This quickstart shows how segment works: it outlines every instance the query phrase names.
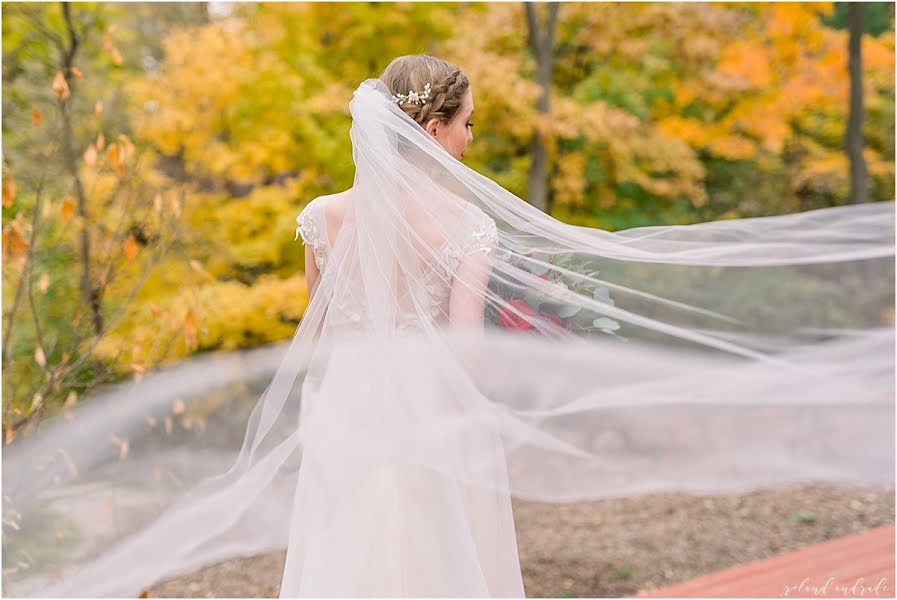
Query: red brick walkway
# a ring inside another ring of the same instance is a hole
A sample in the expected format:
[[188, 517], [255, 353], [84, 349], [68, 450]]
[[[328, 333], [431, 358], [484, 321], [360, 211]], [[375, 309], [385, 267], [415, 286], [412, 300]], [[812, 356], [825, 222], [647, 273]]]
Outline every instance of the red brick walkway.
[[660, 597], [680, 597], [691, 598], [718, 597], [731, 598], [735, 597], [856, 598], [895, 598], [895, 526], [892, 524], [810, 546], [785, 554], [755, 561], [648, 592], [638, 593], [637, 598]]

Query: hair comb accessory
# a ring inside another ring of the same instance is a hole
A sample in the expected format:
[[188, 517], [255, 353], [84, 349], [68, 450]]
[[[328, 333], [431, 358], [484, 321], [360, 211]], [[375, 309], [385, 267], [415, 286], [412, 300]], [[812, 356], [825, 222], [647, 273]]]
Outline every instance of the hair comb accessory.
[[421, 93], [411, 90], [409, 90], [408, 94], [392, 94], [392, 101], [397, 104], [408, 103], [421, 104], [421, 105], [426, 103], [426, 99], [429, 98], [431, 84], [428, 82], [425, 86], [424, 91]]

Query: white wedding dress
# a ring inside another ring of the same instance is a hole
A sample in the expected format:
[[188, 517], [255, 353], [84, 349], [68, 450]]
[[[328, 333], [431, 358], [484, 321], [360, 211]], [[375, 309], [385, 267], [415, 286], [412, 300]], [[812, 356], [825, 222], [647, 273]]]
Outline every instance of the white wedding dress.
[[[488, 487], [465, 483], [448, 474], [405, 460], [385, 460], [362, 466], [354, 465], [352, 457], [339, 454], [341, 441], [374, 422], [383, 424], [383, 432], [402, 421], [465, 410], [465, 399], [452, 397], [451, 387], [439, 384], [442, 373], [434, 363], [429, 371], [416, 365], [413, 379], [401, 372], [401, 365], [370, 365], [347, 349], [330, 354], [325, 379], [317, 391], [309, 377], [303, 385], [301, 427], [306, 437], [294, 500], [286, 562], [280, 592], [281, 597], [322, 596], [525, 597], [517, 549], [504, 452], [500, 438], [492, 432], [466, 430], [440, 449], [447, 464], [456, 464], [469, 455], [481, 461], [483, 456], [491, 456], [489, 468], [495, 484]], [[441, 266], [444, 260], [455, 265], [472, 253], [492, 251], [496, 243], [496, 224], [472, 204], [457, 222], [464, 234], [448, 239], [426, 277], [430, 304], [424, 312], [438, 320], [449, 312], [452, 285]], [[322, 275], [328, 267], [331, 250], [324, 212], [327, 199], [323, 197], [311, 201], [299, 216], [297, 233], [313, 249], [316, 264]], [[327, 307], [329, 325], [347, 335], [364, 335], [369, 310], [347, 296]], [[418, 307], [397, 318], [398, 330], [414, 330], [421, 327]], [[329, 514], [327, 524], [313, 521]], [[413, 388], [413, 397], [402, 393]]]

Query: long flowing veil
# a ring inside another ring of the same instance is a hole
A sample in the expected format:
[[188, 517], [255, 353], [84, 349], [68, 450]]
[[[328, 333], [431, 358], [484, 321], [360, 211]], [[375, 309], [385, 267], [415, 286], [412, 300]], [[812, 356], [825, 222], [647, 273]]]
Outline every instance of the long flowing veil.
[[[807, 482], [894, 483], [894, 202], [842, 206], [787, 215], [610, 232], [560, 223], [452, 157], [394, 103], [381, 80], [368, 78], [356, 90], [350, 104], [355, 179], [337, 229], [325, 203], [317, 204], [316, 229], [323, 268], [308, 309], [251, 412], [226, 399], [209, 408], [209, 385], [232, 382], [236, 368], [209, 369], [192, 396], [173, 396], [148, 385], [126, 389], [101, 412], [85, 409], [44, 427], [32, 438], [4, 450], [4, 582], [7, 596], [133, 596], [154, 582], [230, 557], [289, 547], [287, 571], [308, 581], [341, 573], [327, 559], [335, 539], [376, 546], [387, 535], [397, 547], [415, 552], [433, 583], [491, 560], [474, 552], [489, 524], [470, 518], [472, 501], [503, 502], [509, 497], [559, 502], [659, 491], [728, 492]], [[376, 528], [362, 513], [399, 502], [411, 535], [399, 537], [391, 527]], [[364, 565], [366, 547], [339, 558], [348, 577]], [[313, 590], [285, 577], [282, 596]], [[445, 545], [437, 556], [426, 542], [436, 536]], [[189, 414], [193, 427], [171, 424]]]

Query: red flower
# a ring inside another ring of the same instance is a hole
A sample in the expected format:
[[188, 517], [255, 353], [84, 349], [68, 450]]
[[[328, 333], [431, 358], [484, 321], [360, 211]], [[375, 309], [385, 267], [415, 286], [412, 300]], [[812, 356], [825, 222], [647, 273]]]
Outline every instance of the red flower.
[[[510, 330], [523, 331], [531, 328], [533, 326], [528, 319], [520, 316], [513, 312], [506, 306], [502, 306], [499, 312], [499, 324], [501, 328]], [[523, 299], [519, 299], [510, 300], [508, 304], [515, 309], [527, 317], [534, 315], [527, 302]]]

